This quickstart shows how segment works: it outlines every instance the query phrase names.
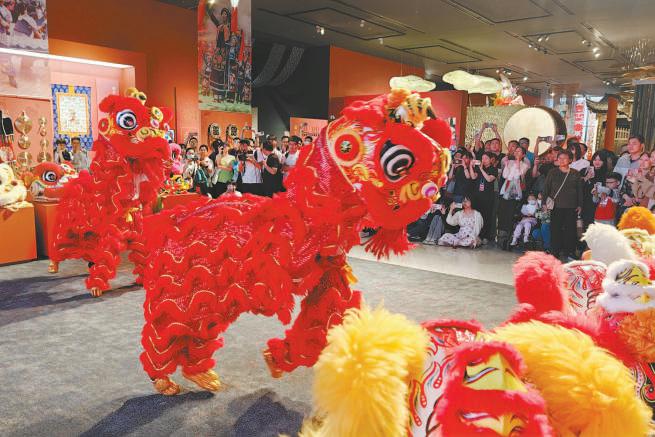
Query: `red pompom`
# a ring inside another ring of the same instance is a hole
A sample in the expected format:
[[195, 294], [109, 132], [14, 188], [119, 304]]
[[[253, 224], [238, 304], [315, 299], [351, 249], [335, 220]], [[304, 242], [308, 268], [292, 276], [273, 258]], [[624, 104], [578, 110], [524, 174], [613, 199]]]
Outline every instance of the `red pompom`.
[[450, 126], [445, 120], [439, 119], [431, 119], [424, 122], [422, 132], [433, 139], [442, 147], [447, 148], [450, 146], [452, 138], [452, 131]]
[[517, 261], [513, 268], [515, 279], [516, 296], [519, 303], [526, 303], [532, 305], [538, 314], [550, 311], [564, 311], [568, 301], [567, 293], [562, 286], [565, 279], [565, 274], [561, 262], [552, 256], [541, 252], [528, 252]]

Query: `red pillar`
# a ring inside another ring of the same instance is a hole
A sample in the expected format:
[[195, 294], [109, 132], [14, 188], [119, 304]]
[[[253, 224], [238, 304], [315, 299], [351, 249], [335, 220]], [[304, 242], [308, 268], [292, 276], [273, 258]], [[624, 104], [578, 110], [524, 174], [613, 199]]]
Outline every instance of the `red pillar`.
[[610, 96], [608, 99], [608, 106], [606, 124], [604, 142], [604, 149], [614, 151], [614, 142], [616, 126], [617, 113], [618, 101], [616, 97]]

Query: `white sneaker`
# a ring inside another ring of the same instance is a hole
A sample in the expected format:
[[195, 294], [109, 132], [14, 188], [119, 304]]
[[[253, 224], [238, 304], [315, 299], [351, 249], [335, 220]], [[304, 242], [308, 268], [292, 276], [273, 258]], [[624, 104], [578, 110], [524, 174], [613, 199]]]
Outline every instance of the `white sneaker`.
[[513, 238], [510, 244], [510, 246], [516, 246], [518, 243], [517, 239], [515, 238]]

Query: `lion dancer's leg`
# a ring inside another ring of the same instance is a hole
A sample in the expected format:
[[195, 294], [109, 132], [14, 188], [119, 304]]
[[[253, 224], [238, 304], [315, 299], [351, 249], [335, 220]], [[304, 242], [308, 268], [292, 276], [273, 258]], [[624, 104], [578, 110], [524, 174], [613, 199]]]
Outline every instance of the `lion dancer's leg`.
[[116, 233], [108, 233], [102, 237], [89, 260], [89, 276], [85, 282], [92, 296], [99, 297], [106, 291], [110, 289], [109, 281], [115, 277], [117, 268], [120, 263], [121, 242]]
[[134, 265], [133, 273], [136, 277], [135, 282], [141, 286], [143, 283], [143, 276], [144, 268], [147, 262], [147, 253], [142, 235], [143, 229], [143, 218], [139, 210], [139, 213], [133, 213], [134, 220], [132, 228], [127, 238], [128, 244], [127, 248], [130, 252], [128, 258]]
[[[213, 333], [208, 335], [197, 330], [194, 337], [188, 340], [186, 357], [182, 366], [182, 373], [185, 378], [192, 381], [201, 388], [211, 391], [218, 391], [221, 387], [220, 379], [213, 369], [216, 363], [212, 356], [214, 352], [223, 346], [223, 338], [217, 338], [217, 333]], [[224, 331], [225, 327], [220, 330]], [[210, 337], [207, 339], [202, 337]], [[211, 329], [215, 332], [217, 330]]]
[[272, 339], [267, 342], [268, 348], [263, 354], [273, 377], [281, 377], [283, 372], [291, 372], [299, 366], [313, 366], [326, 344], [327, 331], [333, 326], [341, 323], [344, 314], [347, 309], [360, 306], [361, 298], [360, 292], [351, 290], [349, 286], [350, 280], [349, 267], [345, 264], [340, 268], [332, 268], [326, 271], [318, 285], [303, 299], [298, 317], [291, 328], [287, 330], [285, 339]]
[[[144, 306], [144, 315], [146, 322], [142, 332], [142, 345], [145, 351], [139, 356], [144, 369], [153, 382], [155, 389], [165, 395], [175, 395], [181, 390], [169, 377], [181, 365], [183, 376], [205, 390], [218, 391], [221, 386], [218, 376], [212, 369], [216, 364], [212, 356], [216, 350], [223, 346], [223, 340], [219, 337], [243, 310], [230, 304], [233, 300], [229, 295], [222, 301], [235, 310], [230, 312], [220, 311], [217, 297], [210, 293], [204, 292], [196, 294], [190, 293], [193, 297], [180, 307], [174, 296], [186, 295], [170, 275], [156, 276], [157, 269], [149, 268], [145, 273], [146, 300]], [[197, 312], [200, 308], [204, 309], [202, 314]]]

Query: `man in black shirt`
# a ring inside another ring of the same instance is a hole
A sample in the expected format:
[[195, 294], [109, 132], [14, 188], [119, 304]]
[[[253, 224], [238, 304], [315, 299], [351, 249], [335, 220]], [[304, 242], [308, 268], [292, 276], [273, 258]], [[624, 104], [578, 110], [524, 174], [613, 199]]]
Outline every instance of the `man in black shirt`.
[[457, 202], [461, 202], [464, 197], [470, 195], [471, 189], [471, 183], [470, 164], [472, 159], [470, 152], [462, 149], [457, 151], [451, 170], [452, 171], [451, 176], [454, 180], [455, 184], [454, 183], [453, 199]]
[[283, 176], [282, 171], [282, 165], [280, 159], [276, 153], [274, 153], [274, 145], [270, 142], [266, 142], [263, 147], [262, 150], [265, 159], [263, 163], [262, 175], [263, 185], [263, 194], [271, 198], [274, 193], [280, 192], [282, 189], [282, 180]]

